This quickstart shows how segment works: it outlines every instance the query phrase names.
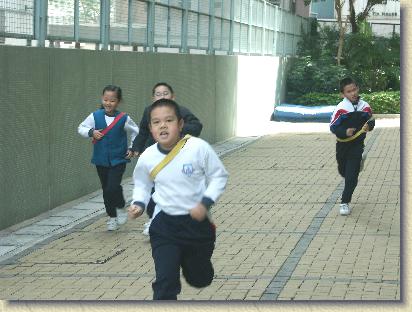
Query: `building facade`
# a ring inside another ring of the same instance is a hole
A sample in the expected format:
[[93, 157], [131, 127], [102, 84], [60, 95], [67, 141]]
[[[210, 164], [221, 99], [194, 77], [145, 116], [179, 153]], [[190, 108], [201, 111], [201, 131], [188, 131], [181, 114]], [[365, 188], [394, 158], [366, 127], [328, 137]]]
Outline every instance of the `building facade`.
[[[400, 34], [400, 0], [386, 0], [379, 4], [373, 6], [367, 19], [372, 28], [372, 30], [376, 35], [389, 36], [395, 33]], [[336, 13], [334, 7], [335, 0], [312, 0], [310, 7], [310, 16], [317, 18], [320, 24], [332, 25], [336, 23]], [[363, 11], [367, 4], [367, 0], [356, 0], [354, 3], [355, 11], [358, 13]], [[345, 0], [343, 11], [343, 16], [345, 17], [349, 15], [349, 1]]]

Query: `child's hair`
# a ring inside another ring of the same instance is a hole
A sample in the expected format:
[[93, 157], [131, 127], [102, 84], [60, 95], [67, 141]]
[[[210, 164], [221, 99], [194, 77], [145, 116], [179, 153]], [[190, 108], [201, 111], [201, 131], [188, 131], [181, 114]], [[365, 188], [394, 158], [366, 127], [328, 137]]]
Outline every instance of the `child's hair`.
[[115, 85], [108, 85], [104, 87], [102, 94], [105, 95], [103, 94], [107, 91], [111, 91], [116, 93], [116, 96], [119, 101], [119, 103], [122, 99], [122, 89], [119, 87]]
[[176, 116], [179, 122], [182, 119], [181, 112], [178, 104], [174, 101], [170, 99], [159, 99], [152, 104], [149, 109], [149, 121], [151, 121], [151, 114], [154, 109], [160, 107], [168, 107], [172, 108], [175, 112]]
[[156, 83], [152, 90], [152, 96], [156, 95], [155, 94], [155, 91], [157, 87], [162, 86], [166, 87], [167, 88], [168, 88], [172, 95], [173, 93], [174, 95], [174, 91], [173, 89], [168, 83], [164, 82], [159, 82], [157, 83]]
[[340, 92], [344, 93], [343, 92], [345, 87], [351, 84], [355, 84], [357, 87], [357, 84], [355, 80], [353, 78], [349, 77], [346, 77], [341, 80], [339, 86], [340, 84]]

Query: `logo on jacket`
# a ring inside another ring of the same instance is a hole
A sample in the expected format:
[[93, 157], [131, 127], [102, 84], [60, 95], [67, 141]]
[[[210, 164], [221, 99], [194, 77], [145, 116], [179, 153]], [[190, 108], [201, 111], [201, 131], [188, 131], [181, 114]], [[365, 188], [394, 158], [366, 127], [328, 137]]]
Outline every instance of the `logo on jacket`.
[[183, 167], [182, 172], [186, 175], [190, 177], [193, 173], [194, 170], [192, 164], [183, 164]]

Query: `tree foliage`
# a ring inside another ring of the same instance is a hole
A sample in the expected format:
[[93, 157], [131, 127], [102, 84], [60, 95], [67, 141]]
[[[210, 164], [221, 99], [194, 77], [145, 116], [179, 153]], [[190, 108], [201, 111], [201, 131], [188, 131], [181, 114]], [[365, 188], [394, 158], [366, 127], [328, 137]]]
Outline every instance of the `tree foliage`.
[[374, 36], [368, 24], [362, 23], [357, 34], [345, 34], [345, 44], [342, 54], [342, 62], [340, 66], [336, 64], [336, 52], [338, 48], [338, 42], [339, 34], [336, 28], [326, 26], [319, 29], [316, 20], [312, 20], [310, 32], [304, 36], [298, 46], [297, 57], [293, 61], [288, 73], [287, 82], [287, 100], [291, 102], [301, 95], [312, 92], [333, 93], [338, 93], [339, 80], [346, 76], [352, 76], [360, 85], [362, 92], [371, 92], [400, 89], [400, 39], [398, 35], [388, 38]]
[[[90, 0], [79, 0], [79, 7], [80, 19], [82, 23], [91, 23], [95, 24], [99, 23], [100, 15], [100, 1]], [[69, 15], [73, 16], [74, 8], [74, 1], [56, 0], [49, 0], [49, 6], [54, 8], [54, 9], [62, 11]]]
[[[373, 7], [374, 6], [378, 4], [382, 4], [387, 1], [385, 0], [367, 0], [366, 4], [362, 11], [357, 13], [355, 9], [355, 5], [356, 0], [348, 0], [349, 2], [349, 20], [351, 25], [352, 33], [357, 33], [359, 30], [359, 25], [363, 23], [367, 18], [368, 17], [370, 12]], [[304, 4], [307, 6], [311, 4], [312, 0], [304, 0]], [[338, 0], [334, 0], [335, 2], [335, 6], [336, 8], [336, 3], [340, 1]]]

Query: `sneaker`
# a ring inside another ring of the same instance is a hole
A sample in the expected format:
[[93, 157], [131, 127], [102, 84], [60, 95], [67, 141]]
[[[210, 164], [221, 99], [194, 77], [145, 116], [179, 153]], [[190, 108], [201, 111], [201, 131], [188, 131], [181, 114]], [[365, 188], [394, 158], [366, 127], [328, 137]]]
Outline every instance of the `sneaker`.
[[126, 223], [128, 219], [128, 215], [125, 209], [117, 209], [117, 223], [120, 225], [122, 225]]
[[149, 221], [144, 224], [144, 228], [142, 232], [143, 235], [149, 236], [149, 230], [152, 220], [153, 219], [149, 219]]
[[343, 203], [341, 204], [340, 205], [340, 215], [345, 216], [349, 215], [351, 212], [351, 210], [348, 204], [347, 203]]
[[118, 225], [117, 218], [111, 218], [111, 216], [107, 222], [107, 230], [109, 231], [113, 231], [118, 229]]

